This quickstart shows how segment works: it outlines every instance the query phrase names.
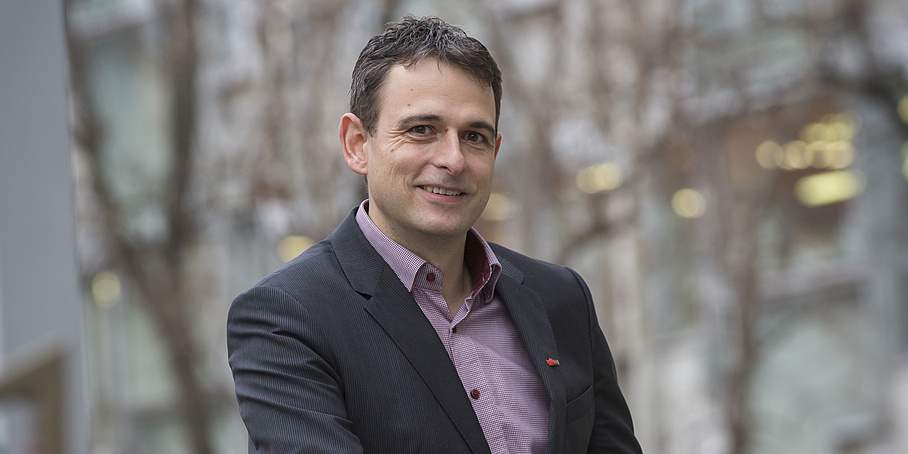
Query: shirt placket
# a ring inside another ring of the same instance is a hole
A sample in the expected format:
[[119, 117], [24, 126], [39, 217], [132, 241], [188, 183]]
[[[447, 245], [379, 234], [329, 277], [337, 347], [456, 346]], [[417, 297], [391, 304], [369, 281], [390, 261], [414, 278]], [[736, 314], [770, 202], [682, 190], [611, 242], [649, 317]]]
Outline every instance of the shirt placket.
[[[472, 305], [479, 304], [479, 296], [471, 296], [464, 301], [457, 313], [452, 317], [442, 294], [443, 278], [439, 270], [427, 262], [417, 273], [416, 278], [418, 285], [414, 286], [414, 293], [419, 293], [427, 307], [433, 314], [430, 320], [454, 364], [465, 391], [483, 430], [486, 439], [493, 453], [503, 453], [507, 452], [501, 421], [503, 416], [490, 379], [486, 374], [477, 345], [469, 334], [458, 332], [458, 324], [469, 316]], [[482, 294], [476, 291], [475, 295]]]
[[483, 367], [476, 344], [469, 335], [453, 332], [451, 336], [451, 344], [450, 351], [455, 365], [471, 404], [483, 429], [484, 434], [493, 452], [506, 452], [504, 442], [502, 428], [500, 422], [502, 416], [497, 402], [497, 398]]

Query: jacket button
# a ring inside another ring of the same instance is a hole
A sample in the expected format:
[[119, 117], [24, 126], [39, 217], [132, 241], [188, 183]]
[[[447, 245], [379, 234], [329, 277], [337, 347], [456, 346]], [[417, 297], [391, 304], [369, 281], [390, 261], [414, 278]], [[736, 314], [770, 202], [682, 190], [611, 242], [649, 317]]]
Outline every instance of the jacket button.
[[479, 399], [480, 395], [480, 394], [479, 390], [475, 389], [473, 389], [470, 393], [470, 395], [474, 400]]

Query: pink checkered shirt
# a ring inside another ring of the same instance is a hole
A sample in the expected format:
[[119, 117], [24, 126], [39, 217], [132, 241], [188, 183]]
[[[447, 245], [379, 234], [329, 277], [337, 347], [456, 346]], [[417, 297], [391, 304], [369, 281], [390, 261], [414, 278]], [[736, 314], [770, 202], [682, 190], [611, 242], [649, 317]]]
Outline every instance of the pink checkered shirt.
[[502, 267], [487, 243], [474, 228], [468, 233], [465, 256], [475, 287], [453, 318], [442, 295], [443, 277], [439, 269], [392, 240], [379, 230], [367, 215], [368, 199], [361, 204], [356, 216], [358, 224], [366, 238], [396, 273], [436, 331], [456, 369], [493, 454], [516, 454], [543, 453], [546, 449], [549, 398], [530, 361], [506, 308], [494, 291]]

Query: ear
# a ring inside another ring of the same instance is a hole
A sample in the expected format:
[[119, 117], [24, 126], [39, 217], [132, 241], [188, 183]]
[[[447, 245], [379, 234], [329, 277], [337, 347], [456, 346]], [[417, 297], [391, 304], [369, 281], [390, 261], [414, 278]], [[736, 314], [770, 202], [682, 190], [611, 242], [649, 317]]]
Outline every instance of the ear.
[[497, 159], [497, 154], [498, 154], [501, 143], [502, 135], [499, 131], [496, 138], [494, 155]]
[[363, 175], [367, 175], [367, 156], [365, 150], [365, 145], [369, 137], [368, 132], [363, 126], [362, 121], [355, 115], [351, 113], [347, 113], [341, 117], [339, 128], [339, 136], [343, 151], [344, 158], [350, 169], [359, 174]]

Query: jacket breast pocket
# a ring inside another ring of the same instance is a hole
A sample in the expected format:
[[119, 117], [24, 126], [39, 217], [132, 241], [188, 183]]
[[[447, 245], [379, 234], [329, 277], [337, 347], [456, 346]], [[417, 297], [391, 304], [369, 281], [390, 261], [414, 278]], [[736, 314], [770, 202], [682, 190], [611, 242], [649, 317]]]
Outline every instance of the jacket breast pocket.
[[590, 386], [577, 397], [566, 403], [565, 416], [564, 447], [560, 452], [563, 454], [577, 454], [586, 453], [589, 444], [595, 417], [594, 398], [593, 386]]
[[593, 388], [591, 385], [577, 397], [566, 403], [565, 423], [569, 424], [587, 414], [592, 412], [593, 408]]

